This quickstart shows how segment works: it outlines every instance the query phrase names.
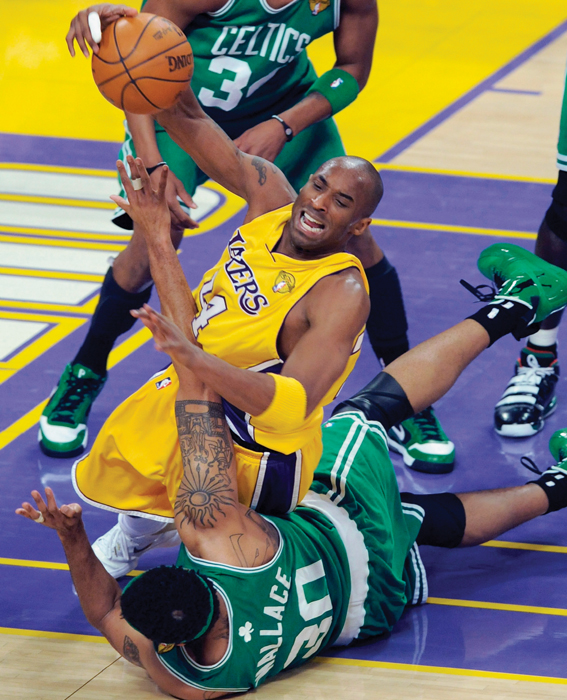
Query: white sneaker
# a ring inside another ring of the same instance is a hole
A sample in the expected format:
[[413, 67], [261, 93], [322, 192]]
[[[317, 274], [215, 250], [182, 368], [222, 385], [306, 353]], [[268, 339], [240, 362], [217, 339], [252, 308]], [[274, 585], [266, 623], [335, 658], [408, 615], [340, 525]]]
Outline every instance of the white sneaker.
[[179, 545], [180, 539], [176, 529], [167, 523], [162, 530], [154, 534], [131, 537], [124, 532], [118, 522], [114, 527], [95, 541], [92, 545], [93, 551], [108, 573], [115, 578], [123, 576], [135, 569], [142, 553], [158, 547], [171, 547]]

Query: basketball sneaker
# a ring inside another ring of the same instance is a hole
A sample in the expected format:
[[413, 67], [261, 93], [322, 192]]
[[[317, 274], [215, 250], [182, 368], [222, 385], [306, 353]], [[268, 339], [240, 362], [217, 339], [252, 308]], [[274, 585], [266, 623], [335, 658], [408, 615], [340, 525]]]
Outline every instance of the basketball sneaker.
[[501, 303], [507, 300], [525, 305], [527, 311], [514, 331], [515, 337], [519, 339], [534, 332], [535, 326], [552, 313], [567, 306], [567, 271], [547, 262], [518, 246], [511, 244], [495, 244], [483, 250], [478, 261], [478, 268], [481, 273], [493, 281], [498, 289], [493, 303]]
[[392, 426], [388, 432], [388, 442], [390, 449], [402, 455], [404, 463], [413, 470], [433, 474], [449, 473], [453, 470], [455, 455], [455, 446], [447, 437], [436, 416], [432, 406], [397, 425]]
[[106, 376], [100, 376], [81, 364], [68, 364], [51, 398], [40, 417], [40, 424], [38, 436], [40, 447], [45, 454], [52, 457], [72, 457], [81, 454], [86, 447], [88, 435], [86, 423], [92, 404], [100, 392], [106, 380]]
[[567, 430], [563, 429], [555, 432], [552, 436], [549, 443], [549, 447], [552, 454], [557, 463], [543, 472], [535, 465], [531, 459], [525, 457], [521, 460], [523, 465], [533, 472], [539, 475], [539, 478], [527, 483], [536, 483], [542, 488], [548, 497], [549, 505], [547, 513], [553, 512], [567, 507]]
[[555, 352], [536, 349], [529, 346], [522, 349], [515, 367], [515, 371], [494, 411], [494, 424], [497, 434], [506, 437], [528, 437], [537, 433], [544, 427], [545, 419], [555, 411], [557, 400], [555, 392], [560, 373], [558, 361]]
[[125, 533], [119, 522], [117, 524], [93, 543], [92, 548], [96, 556], [103, 565], [105, 569], [112, 577], [117, 578], [125, 575], [137, 567], [140, 556], [144, 553], [158, 547], [173, 547], [179, 545], [180, 539], [176, 529], [172, 524], [166, 524], [157, 533], [132, 537]]

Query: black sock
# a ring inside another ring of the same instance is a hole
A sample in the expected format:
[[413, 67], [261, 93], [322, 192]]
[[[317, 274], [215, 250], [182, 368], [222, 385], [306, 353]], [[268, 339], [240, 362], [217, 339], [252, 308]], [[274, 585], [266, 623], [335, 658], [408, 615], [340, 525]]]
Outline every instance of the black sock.
[[497, 303], [484, 306], [468, 318], [477, 322], [486, 330], [490, 337], [490, 344], [511, 332], [518, 340], [539, 330], [540, 324], [530, 324], [528, 330], [528, 324], [534, 316], [534, 310], [521, 303], [506, 299]]
[[385, 256], [380, 262], [365, 270], [369, 284], [370, 292], [371, 309], [366, 328], [371, 345], [377, 357], [387, 365], [409, 349], [407, 334], [408, 327], [399, 278], [396, 270], [389, 262]]
[[112, 268], [109, 268], [103, 283], [98, 304], [93, 315], [87, 335], [73, 362], [82, 364], [101, 376], [105, 376], [108, 357], [117, 338], [132, 327], [136, 319], [129, 313], [131, 309], [137, 309], [149, 301], [153, 285], [139, 293], [130, 293], [122, 289], [113, 278]]

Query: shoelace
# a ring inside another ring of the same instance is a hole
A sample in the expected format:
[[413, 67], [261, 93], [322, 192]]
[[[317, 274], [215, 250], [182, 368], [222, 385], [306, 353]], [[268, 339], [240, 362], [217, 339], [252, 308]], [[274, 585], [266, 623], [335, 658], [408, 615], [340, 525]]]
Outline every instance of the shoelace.
[[88, 394], [96, 392], [100, 384], [101, 380], [92, 378], [89, 379], [79, 378], [73, 375], [68, 380], [68, 386], [64, 394], [58, 402], [57, 408], [51, 415], [52, 420], [58, 420], [60, 421], [73, 415]]
[[539, 386], [541, 382], [546, 376], [550, 376], [554, 374], [554, 367], [540, 367], [536, 368], [526, 367], [518, 367], [517, 374], [510, 380], [509, 385], [517, 385], [526, 384], [528, 385]]
[[[498, 291], [492, 286], [488, 284], [482, 284], [475, 287], [462, 278], [459, 283], [472, 294], [481, 302], [488, 302], [493, 301]], [[488, 292], [484, 292], [480, 290], [486, 289], [491, 290]]]
[[440, 441], [444, 439], [441, 433], [440, 428], [434, 416], [433, 416], [431, 407], [428, 408], [413, 416], [413, 421], [418, 427], [424, 438], [429, 440]]
[[542, 475], [543, 473], [532, 459], [527, 456], [521, 456], [520, 462], [525, 468], [538, 475]]
[[[541, 471], [534, 461], [530, 457], [524, 456], [520, 458], [520, 462], [525, 468], [538, 475], [542, 475], [547, 472], [554, 472], [564, 474], [566, 470], [559, 468], [556, 463], [544, 471]], [[561, 464], [566, 460], [561, 460]]]

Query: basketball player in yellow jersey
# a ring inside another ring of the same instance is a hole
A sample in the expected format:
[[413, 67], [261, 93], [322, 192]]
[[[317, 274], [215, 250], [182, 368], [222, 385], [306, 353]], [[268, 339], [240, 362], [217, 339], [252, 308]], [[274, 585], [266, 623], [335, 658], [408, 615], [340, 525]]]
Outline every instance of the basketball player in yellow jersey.
[[[359, 260], [343, 251], [351, 238], [365, 232], [383, 192], [380, 178], [374, 167], [363, 159], [344, 157], [323, 164], [297, 196], [279, 169], [265, 160], [242, 153], [205, 114], [189, 89], [176, 106], [156, 117], [207, 174], [249, 203], [245, 223], [232, 237], [219, 263], [205, 275], [193, 301], [169, 236], [169, 212], [164, 194], [167, 178], [166, 168], [158, 192], [153, 191], [141, 159], [129, 159], [134, 186], [120, 163], [120, 173], [129, 199], [114, 198], [143, 229], [154, 280], [166, 310], [186, 308], [186, 334], [194, 333], [203, 350], [195, 346], [191, 370], [222, 398], [235, 444], [240, 501], [265, 512], [282, 513], [292, 510], [308, 489], [321, 454], [321, 407], [332, 400], [351, 370], [358, 355], [369, 304], [365, 279]], [[172, 367], [155, 377], [114, 411], [99, 435], [90, 454], [75, 464], [74, 481], [82, 496], [96, 503], [103, 501], [122, 515], [117, 526], [95, 544], [95, 551], [110, 572], [118, 577], [136, 566], [140, 552], [169, 538], [167, 531], [156, 537], [156, 530], [174, 518], [173, 506], [182, 471], [174, 417], [177, 377]], [[159, 523], [133, 519], [127, 515], [145, 515]]]

